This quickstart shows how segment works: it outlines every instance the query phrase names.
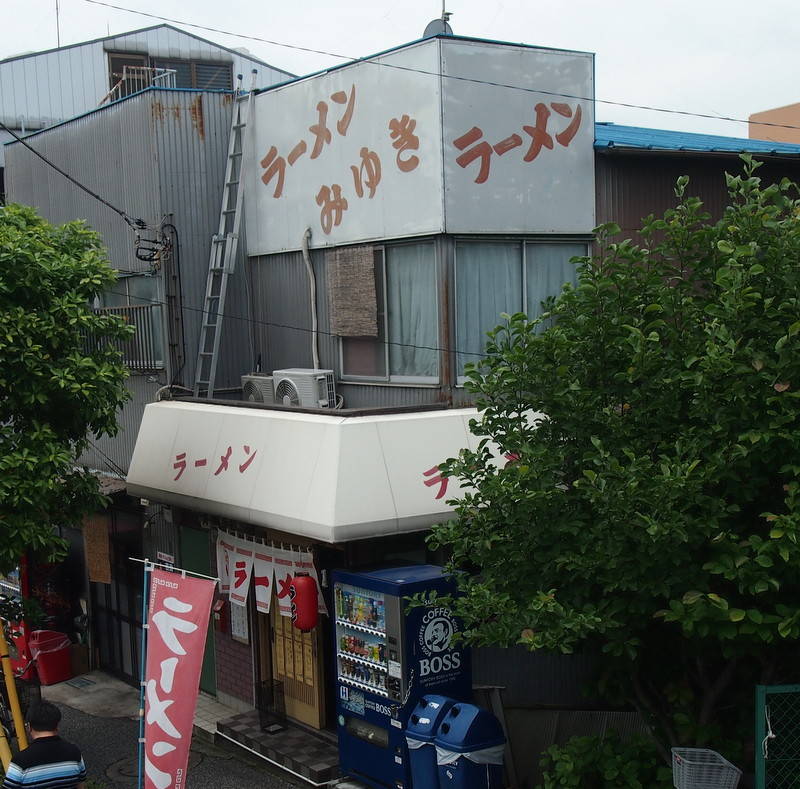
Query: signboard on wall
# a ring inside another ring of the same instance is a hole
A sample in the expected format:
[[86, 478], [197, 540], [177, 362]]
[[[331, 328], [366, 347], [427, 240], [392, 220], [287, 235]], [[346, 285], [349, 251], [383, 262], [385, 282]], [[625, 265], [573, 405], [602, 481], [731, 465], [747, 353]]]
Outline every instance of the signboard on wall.
[[443, 225], [441, 202], [441, 150], [439, 110], [438, 46], [431, 40], [366, 62], [356, 63], [257, 95], [253, 112], [254, 135], [250, 142], [246, 204], [248, 254], [252, 256], [299, 248], [306, 227], [312, 230], [311, 247], [352, 243], [363, 240], [441, 232]]
[[[165, 401], [146, 405], [127, 480], [128, 492], [155, 500], [276, 529], [330, 543], [420, 530], [453, 517], [450, 501], [465, 495], [457, 480], [442, 475], [438, 463], [465, 448], [476, 449], [480, 440], [468, 428], [477, 413], [474, 408], [371, 416], [356, 418]], [[516, 456], [489, 445], [498, 465], [517, 462]], [[291, 567], [296, 557], [286, 556], [284, 567]], [[276, 584], [281, 576], [276, 561]], [[537, 414], [527, 416], [535, 422]]]
[[594, 114], [593, 55], [586, 53], [505, 46], [479, 42], [442, 39], [443, 98], [442, 103], [446, 231], [450, 233], [498, 232], [569, 233], [589, 233], [594, 228]]
[[445, 232], [588, 233], [594, 227], [594, 115], [593, 56], [589, 54], [451, 38], [433, 39], [264, 92], [256, 97], [248, 155], [246, 212], [248, 252], [251, 256], [299, 249], [306, 227], [311, 229], [310, 247], [321, 247]]

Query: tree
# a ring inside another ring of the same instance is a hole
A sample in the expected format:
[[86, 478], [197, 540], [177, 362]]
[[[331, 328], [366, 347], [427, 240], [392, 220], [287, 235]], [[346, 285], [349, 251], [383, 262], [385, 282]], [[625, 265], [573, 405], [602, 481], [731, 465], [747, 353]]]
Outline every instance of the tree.
[[[598, 229], [598, 255], [579, 263], [579, 285], [566, 288], [539, 322], [516, 314], [491, 333], [485, 358], [468, 372], [469, 389], [476, 394], [479, 413], [471, 428], [482, 440], [479, 450], [448, 461], [443, 469], [467, 490], [453, 520], [434, 529], [430, 542], [449, 551], [449, 567], [458, 573], [461, 596], [449, 601], [465, 622], [465, 635], [473, 644], [523, 644], [533, 649], [594, 651], [602, 655], [603, 688], [609, 697], [635, 706], [646, 717], [665, 757], [668, 744], [715, 744], [735, 755], [751, 734], [753, 683], [781, 680], [795, 655], [800, 628], [800, 206], [794, 183], [763, 186], [754, 173], [757, 165], [746, 158], [743, 176], [727, 176], [730, 204], [719, 223], [711, 223], [699, 200], [685, 196], [688, 178], [678, 180], [676, 208], [644, 222], [641, 243], [612, 241], [619, 228], [610, 224]], [[499, 466], [488, 449], [491, 441], [512, 459]]]
[[64, 545], [54, 534], [55, 525], [79, 526], [84, 515], [105, 506], [96, 480], [86, 469], [77, 469], [77, 458], [87, 446], [87, 436], [117, 433], [116, 411], [124, 401], [126, 371], [112, 342], [129, 337], [133, 330], [120, 317], [93, 312], [92, 300], [114, 282], [115, 274], [108, 265], [98, 235], [78, 221], [55, 228], [29, 208], [17, 205], [0, 206], [0, 520], [3, 538], [0, 542], [0, 571], [9, 571], [28, 548], [40, 551], [52, 559], [59, 555]]

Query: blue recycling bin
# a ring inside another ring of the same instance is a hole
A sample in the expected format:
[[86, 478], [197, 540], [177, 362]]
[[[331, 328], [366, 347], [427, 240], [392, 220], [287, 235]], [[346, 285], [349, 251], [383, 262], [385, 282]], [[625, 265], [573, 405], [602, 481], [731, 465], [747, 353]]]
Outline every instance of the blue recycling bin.
[[455, 702], [453, 699], [437, 695], [427, 695], [422, 697], [410, 716], [405, 730], [411, 776], [411, 789], [439, 789], [439, 783], [434, 739], [442, 720]]
[[490, 713], [472, 704], [458, 703], [452, 705], [443, 718], [434, 740], [440, 789], [503, 789], [503, 757], [506, 740], [500, 722]]

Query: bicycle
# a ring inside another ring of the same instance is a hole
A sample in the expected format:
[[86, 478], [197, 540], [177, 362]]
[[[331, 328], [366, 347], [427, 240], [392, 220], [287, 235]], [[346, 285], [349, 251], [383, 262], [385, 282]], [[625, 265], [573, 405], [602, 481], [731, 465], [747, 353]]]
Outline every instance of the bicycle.
[[[15, 685], [22, 715], [24, 720], [30, 707], [41, 701], [41, 686], [36, 669], [36, 661], [34, 657], [27, 664], [14, 672]], [[2, 668], [0, 666], [0, 725], [5, 733], [6, 739], [10, 742], [16, 739], [16, 731]], [[32, 669], [31, 679], [21, 678]]]

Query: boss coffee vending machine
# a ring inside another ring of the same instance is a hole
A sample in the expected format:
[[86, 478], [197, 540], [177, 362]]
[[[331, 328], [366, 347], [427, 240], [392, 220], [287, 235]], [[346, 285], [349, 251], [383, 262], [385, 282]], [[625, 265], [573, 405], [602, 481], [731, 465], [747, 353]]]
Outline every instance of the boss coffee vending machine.
[[453, 590], [452, 582], [439, 567], [425, 565], [388, 569], [362, 573], [338, 571], [333, 574], [335, 610], [335, 642], [337, 677], [337, 725], [342, 773], [379, 788], [407, 789], [410, 785], [407, 749], [404, 733], [408, 717], [422, 696], [433, 693], [467, 701], [471, 694], [470, 652], [454, 638], [460, 625], [447, 608], [436, 606], [408, 608], [404, 599], [417, 593], [435, 591], [441, 594]]

